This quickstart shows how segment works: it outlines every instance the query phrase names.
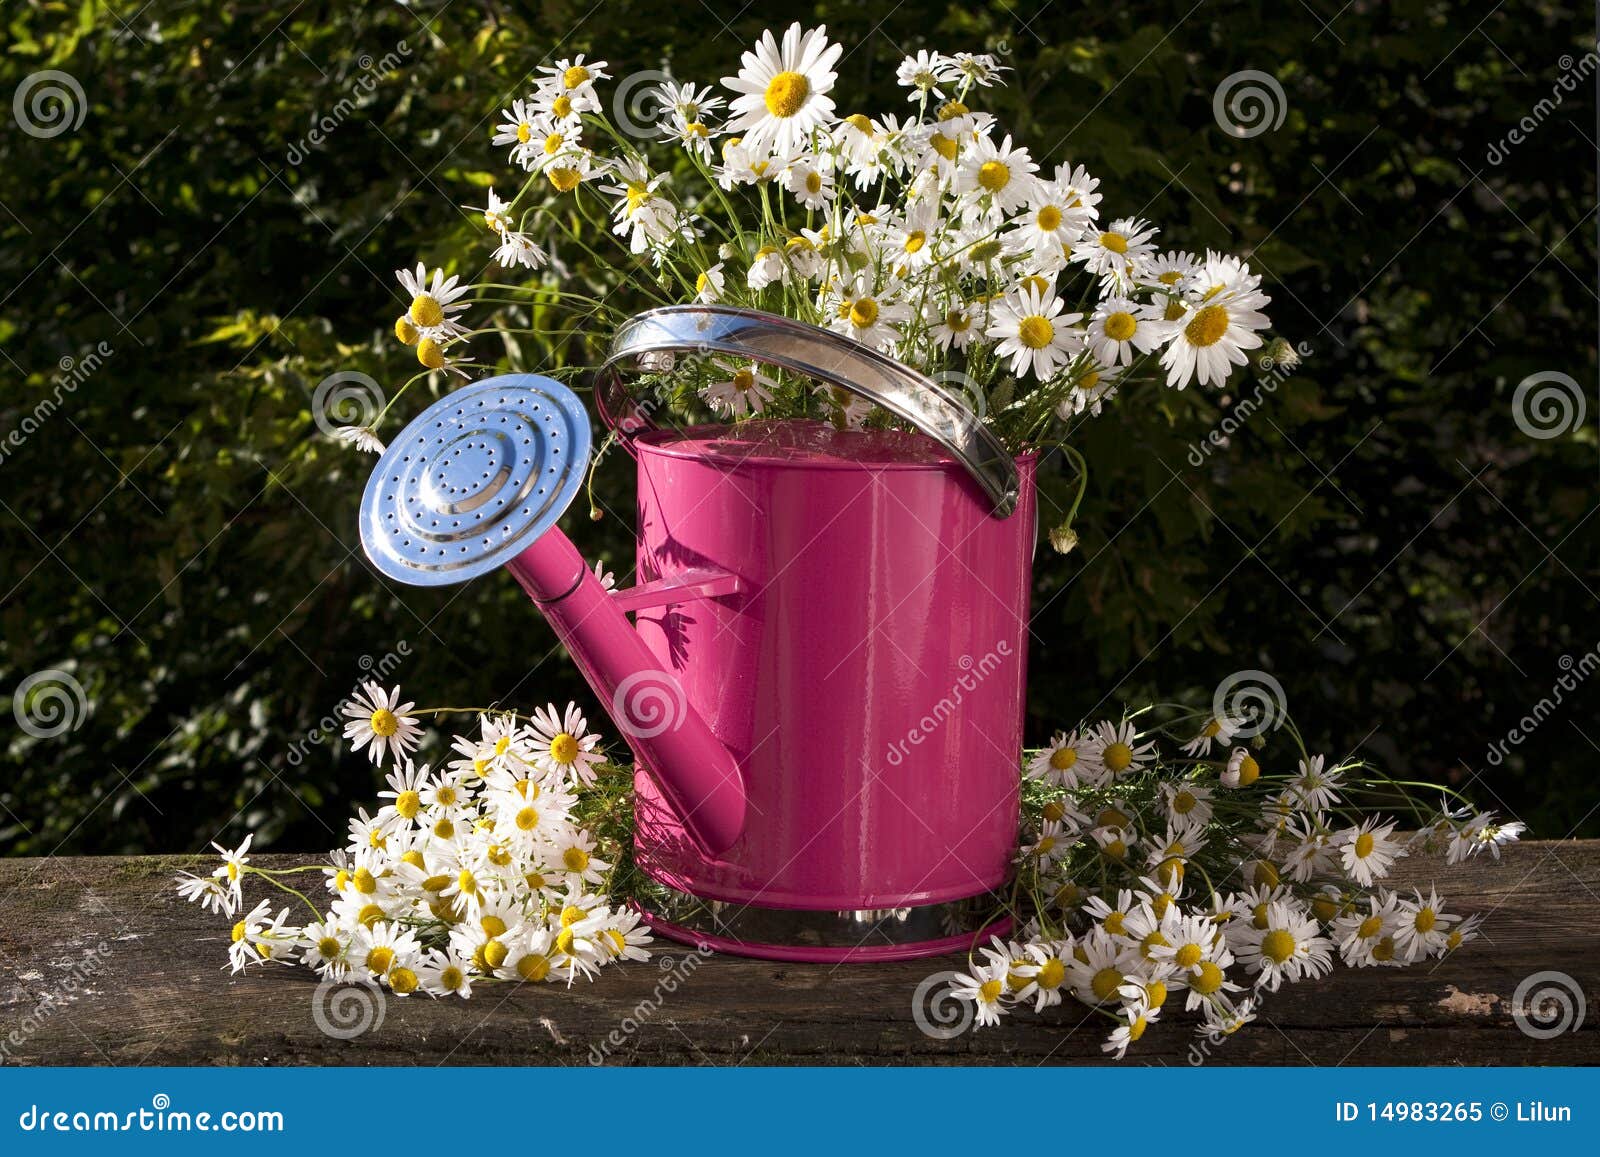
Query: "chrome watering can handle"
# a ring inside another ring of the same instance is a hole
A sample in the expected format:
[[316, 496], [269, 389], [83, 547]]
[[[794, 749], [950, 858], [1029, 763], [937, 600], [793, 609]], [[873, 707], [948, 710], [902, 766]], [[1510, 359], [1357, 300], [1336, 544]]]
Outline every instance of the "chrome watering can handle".
[[929, 377], [849, 337], [777, 315], [717, 304], [667, 306], [645, 311], [624, 322], [615, 333], [610, 352], [597, 378], [596, 398], [601, 417], [625, 438], [655, 427], [651, 405], [635, 396], [621, 364], [651, 355], [720, 354], [746, 358], [837, 386], [883, 407], [944, 446], [966, 469], [990, 498], [997, 516], [1008, 517], [1017, 505], [1020, 478], [1012, 456], [961, 399]]

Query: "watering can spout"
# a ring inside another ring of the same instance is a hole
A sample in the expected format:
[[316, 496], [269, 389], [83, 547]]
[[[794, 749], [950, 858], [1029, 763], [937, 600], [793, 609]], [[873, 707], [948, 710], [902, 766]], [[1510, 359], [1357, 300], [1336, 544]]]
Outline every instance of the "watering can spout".
[[552, 527], [506, 566], [556, 632], [641, 763], [650, 772], [688, 832], [713, 855], [730, 848], [744, 828], [746, 789], [736, 760], [689, 703], [679, 682], [660, 662], [626, 617], [623, 601], [604, 587], [565, 533]]
[[747, 795], [739, 763], [689, 704], [676, 678], [664, 668], [627, 618], [626, 610], [734, 590], [732, 575], [701, 575], [668, 591], [653, 583], [618, 597], [607, 591], [556, 523], [581, 488], [590, 449], [590, 427], [581, 401], [559, 382], [533, 375], [505, 375], [464, 387], [438, 400], [411, 423], [387, 448], [369, 480], [362, 502], [361, 533], [366, 553], [381, 573], [405, 583], [425, 586], [455, 583], [504, 567], [510, 571], [544, 614], [690, 836], [713, 856], [730, 848], [744, 828]]

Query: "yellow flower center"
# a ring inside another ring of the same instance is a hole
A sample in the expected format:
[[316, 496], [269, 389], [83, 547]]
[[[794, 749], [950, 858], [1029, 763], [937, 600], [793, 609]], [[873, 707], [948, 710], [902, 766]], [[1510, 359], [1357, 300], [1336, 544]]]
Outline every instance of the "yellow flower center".
[[487, 914], [480, 917], [480, 925], [489, 938], [503, 936], [507, 930], [507, 926], [504, 920], [496, 915]]
[[1099, 813], [1096, 819], [1097, 826], [1123, 828], [1129, 825], [1129, 817], [1118, 808], [1108, 806]]
[[518, 811], [515, 818], [515, 824], [519, 830], [526, 832], [535, 830], [539, 823], [540, 815], [537, 809], [531, 806], [526, 806]]
[[1296, 948], [1296, 941], [1291, 933], [1282, 929], [1275, 929], [1268, 932], [1261, 941], [1261, 954], [1276, 963], [1282, 964], [1294, 955]]
[[1125, 857], [1127, 849], [1125, 842], [1118, 837], [1106, 843], [1102, 849], [1105, 855], [1116, 860], [1121, 860]]
[[904, 251], [910, 253], [917, 253], [926, 245], [926, 232], [919, 230], [908, 233], [903, 244]]
[[1238, 769], [1238, 780], [1241, 787], [1249, 786], [1255, 782], [1259, 776], [1260, 772], [1259, 764], [1252, 756], [1246, 755], [1241, 759]]
[[1063, 215], [1060, 209], [1052, 205], [1047, 205], [1039, 210], [1036, 215], [1036, 225], [1042, 232], [1053, 233], [1061, 226]]
[[402, 314], [395, 320], [394, 331], [396, 338], [406, 345], [412, 345], [416, 343], [420, 336], [418, 329], [411, 321], [408, 315]]
[[986, 1004], [992, 1004], [998, 1000], [1003, 990], [1003, 982], [998, 979], [991, 979], [981, 985], [978, 992], [979, 999]]
[[498, 968], [504, 963], [509, 951], [504, 943], [496, 939], [489, 939], [481, 948], [483, 959], [490, 969]]
[[1363, 832], [1357, 836], [1354, 845], [1354, 851], [1357, 858], [1364, 859], [1372, 853], [1375, 845], [1375, 838], [1371, 832]]
[[518, 960], [516, 970], [520, 978], [527, 982], [536, 982], [544, 980], [548, 975], [551, 969], [551, 964], [548, 958], [541, 954], [531, 953]]
[[548, 156], [553, 156], [560, 151], [564, 143], [564, 136], [558, 132], [554, 132], [546, 136], [543, 146], [544, 153]]
[[1058, 771], [1066, 771], [1074, 767], [1078, 759], [1078, 755], [1075, 749], [1069, 746], [1063, 746], [1052, 754], [1049, 761], [1051, 768]]
[[563, 852], [562, 861], [567, 870], [574, 872], [583, 872], [588, 866], [590, 858], [587, 852], [577, 847], [570, 847]]
[[1169, 942], [1159, 930], [1154, 930], [1141, 939], [1141, 953], [1146, 960], [1154, 960], [1153, 949], [1159, 946], [1168, 946]]
[[848, 316], [851, 323], [855, 328], [866, 329], [874, 325], [879, 315], [879, 307], [877, 302], [870, 298], [861, 298], [850, 305]]
[[1026, 277], [1019, 283], [1021, 288], [1031, 290], [1041, 296], [1048, 290], [1050, 283], [1045, 277], [1038, 275], [1031, 275]]
[[984, 189], [990, 192], [997, 192], [1005, 188], [1009, 183], [1011, 176], [1009, 167], [1001, 161], [991, 160], [981, 165], [978, 175], [978, 184]]
[[797, 72], [786, 71], [778, 73], [769, 83], [765, 92], [765, 106], [770, 114], [779, 118], [791, 118], [801, 110], [810, 94], [810, 83], [805, 76]]
[[367, 954], [365, 963], [368, 969], [374, 973], [381, 975], [386, 973], [393, 967], [395, 956], [393, 949], [387, 946], [380, 945], [371, 948]]
[[403, 966], [392, 969], [388, 975], [388, 980], [391, 990], [400, 995], [406, 995], [415, 991], [419, 983], [418, 978], [412, 970]]
[[947, 136], [941, 133], [935, 132], [929, 138], [930, 147], [942, 158], [947, 161], [954, 160], [958, 151], [958, 141], [953, 137]]
[[1091, 980], [1091, 989], [1097, 1000], [1103, 1002], [1108, 1000], [1124, 982], [1124, 975], [1114, 967], [1108, 966], [1102, 968], [1095, 973]]
[[453, 838], [455, 834], [455, 824], [447, 817], [441, 817], [435, 824], [432, 830], [434, 835], [441, 839], [448, 840]]
[[550, 741], [550, 757], [557, 762], [564, 765], [571, 764], [577, 757], [579, 750], [578, 740], [568, 732], [561, 732]]
[[378, 904], [369, 903], [360, 909], [357, 916], [358, 922], [364, 926], [369, 928], [384, 918], [386, 914]]
[[[444, 318], [442, 306], [431, 294], [421, 293], [414, 296], [408, 311], [411, 320], [419, 327], [428, 328], [440, 326]], [[385, 710], [380, 712], [392, 719], [393, 715]], [[379, 713], [374, 713], [375, 722]]]
[[1431, 932], [1436, 924], [1436, 911], [1429, 907], [1424, 907], [1418, 911], [1414, 919], [1414, 926], [1417, 931], [1425, 934]]
[[1160, 1008], [1166, 1001], [1168, 994], [1168, 988], [1164, 982], [1157, 980], [1151, 980], [1144, 987], [1151, 1007]]
[[1052, 990], [1060, 987], [1065, 980], [1066, 968], [1063, 962], [1057, 958], [1051, 957], [1040, 968], [1036, 977], [1036, 981], [1042, 989]]
[[580, 65], [573, 65], [565, 70], [562, 77], [564, 88], [570, 91], [579, 87], [590, 79], [591, 74], [588, 69]]
[[1124, 929], [1125, 912], [1117, 911], [1112, 911], [1102, 920], [1102, 925], [1107, 932], [1114, 935], [1123, 935]]
[[1088, 371], [1073, 384], [1075, 388], [1086, 392], [1094, 390], [1100, 382], [1101, 374], [1097, 371]]
[[1148, 1023], [1146, 1017], [1142, 1015], [1133, 1021], [1129, 1028], [1129, 1040], [1135, 1042], [1139, 1040], [1145, 1032]]
[[1392, 937], [1384, 936], [1374, 947], [1372, 953], [1374, 959], [1381, 962], [1387, 962], [1393, 959], [1395, 954], [1395, 948]]
[[244, 939], [247, 933], [247, 929], [246, 922], [242, 920], [233, 925], [231, 932], [231, 938], [234, 943], [238, 943]]
[[820, 192], [823, 186], [823, 181], [819, 172], [812, 171], [806, 174], [804, 182], [804, 186], [807, 192], [814, 195]]
[[396, 811], [402, 818], [409, 820], [416, 818], [421, 806], [421, 796], [416, 790], [402, 790], [397, 796], [395, 805]]
[[1152, 910], [1158, 919], [1164, 917], [1170, 906], [1173, 901], [1173, 897], [1165, 892], [1157, 895], [1153, 898], [1152, 905]]
[[356, 890], [361, 893], [370, 895], [377, 890], [377, 882], [371, 871], [363, 867], [358, 869], [351, 878]]
[[1227, 310], [1221, 306], [1213, 305], [1200, 308], [1186, 325], [1184, 331], [1186, 338], [1191, 345], [1203, 347], [1215, 344], [1225, 333], [1229, 324], [1229, 316]]
[[1168, 286], [1176, 285], [1182, 278], [1181, 272], [1176, 270], [1172, 270], [1160, 274], [1157, 280], [1162, 284]]
[[1167, 303], [1163, 315], [1163, 321], [1174, 321], [1183, 317], [1186, 311], [1186, 307], [1181, 300], [1174, 298]]
[[1275, 865], [1267, 861], [1258, 861], [1253, 871], [1253, 883], [1259, 886], [1277, 887], [1280, 881], [1280, 876]]
[[1382, 918], [1376, 914], [1364, 919], [1357, 929], [1357, 938], [1364, 940], [1372, 939], [1381, 931], [1383, 923]]
[[468, 870], [459, 871], [457, 879], [458, 890], [463, 894], [472, 895], [477, 892], [477, 882], [474, 875]]
[[557, 117], [565, 119], [573, 113], [573, 105], [570, 97], [563, 93], [555, 97], [551, 107], [552, 113]]
[[372, 713], [369, 723], [371, 728], [375, 735], [385, 738], [391, 737], [398, 731], [399, 725], [397, 715], [385, 708], [381, 708]]
[[706, 125], [698, 121], [686, 123], [683, 130], [684, 136], [691, 136], [703, 138], [708, 138], [709, 132]]
[[1201, 995], [1210, 995], [1216, 993], [1220, 988], [1224, 980], [1223, 970], [1214, 962], [1207, 960], [1199, 963], [1199, 972], [1190, 979], [1190, 985], [1193, 991]]
[[568, 167], [553, 167], [546, 170], [546, 176], [550, 184], [559, 192], [563, 193], [572, 191], [580, 182], [581, 174], [577, 169]]
[[872, 135], [872, 128], [870, 120], [865, 114], [855, 113], [844, 118], [844, 123], [848, 124], [863, 134]]
[[465, 981], [465, 976], [462, 970], [456, 965], [447, 965], [440, 973], [438, 980], [439, 985], [449, 991], [457, 991]]
[[1179, 790], [1172, 799], [1172, 810], [1181, 815], [1186, 815], [1196, 807], [1198, 802], [1193, 794], [1187, 790]]
[[967, 105], [959, 101], [953, 100], [940, 107], [937, 114], [939, 120], [946, 121], [965, 115], [970, 111]]
[[1174, 959], [1180, 968], [1189, 968], [1199, 963], [1203, 954], [1201, 946], [1191, 943], [1185, 943], [1175, 954]]
[[517, 125], [516, 134], [519, 143], [527, 144], [531, 139], [532, 131], [531, 126], [526, 122], [521, 122]]
[[317, 947], [318, 953], [321, 958], [328, 960], [336, 959], [340, 955], [341, 945], [337, 938], [330, 936], [324, 936], [318, 940]]
[[1099, 234], [1100, 243], [1104, 248], [1120, 255], [1126, 253], [1128, 246], [1127, 240], [1123, 235], [1110, 231]]
[[433, 338], [423, 338], [417, 346], [417, 358], [420, 364], [429, 369], [440, 369], [447, 363], [441, 344]]
[[1118, 741], [1110, 744], [1103, 750], [1102, 761], [1106, 768], [1114, 773], [1120, 773], [1124, 771], [1132, 764], [1133, 754], [1131, 747], [1126, 743]]
[[1031, 315], [1022, 319], [1018, 327], [1018, 336], [1023, 345], [1030, 349], [1040, 349], [1046, 347], [1053, 341], [1055, 330], [1050, 320], [1038, 315]]
[[[1131, 338], [1135, 333], [1137, 326], [1136, 319], [1129, 313], [1121, 311], [1111, 313], [1105, 320], [1104, 331], [1107, 337], [1114, 341], [1122, 342]], [[1210, 734], [1215, 735], [1214, 731]]]

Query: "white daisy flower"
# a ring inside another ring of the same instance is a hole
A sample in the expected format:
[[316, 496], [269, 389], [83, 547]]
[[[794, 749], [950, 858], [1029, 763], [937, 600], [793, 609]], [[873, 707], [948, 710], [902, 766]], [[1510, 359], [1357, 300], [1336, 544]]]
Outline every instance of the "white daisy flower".
[[468, 308], [468, 303], [458, 300], [470, 291], [470, 286], [460, 284], [457, 275], [446, 279], [441, 269], [434, 269], [430, 283], [425, 263], [419, 262], [415, 270], [395, 270], [396, 279], [411, 299], [406, 316], [421, 337], [442, 341], [462, 336], [467, 331], [456, 318]]
[[1125, 368], [1112, 368], [1101, 366], [1091, 358], [1086, 358], [1070, 374], [1070, 387], [1057, 403], [1055, 412], [1060, 421], [1067, 422], [1086, 412], [1095, 417], [1099, 417], [1105, 402], [1116, 395]]
[[724, 263], [720, 261], [696, 275], [696, 302], [704, 304], [720, 301], [725, 291], [726, 279], [723, 267]]
[[1248, 748], [1240, 746], [1233, 749], [1230, 754], [1227, 766], [1220, 776], [1221, 785], [1232, 790], [1251, 786], [1259, 778], [1260, 770], [1258, 762]]
[[1229, 715], [1209, 718], [1196, 736], [1181, 748], [1184, 754], [1194, 757], [1209, 756], [1213, 741], [1226, 747], [1244, 721]]
[[907, 99], [912, 102], [926, 101], [931, 97], [942, 101], [946, 95], [945, 87], [958, 80], [962, 75], [953, 58], [923, 48], [913, 55], [905, 57], [897, 68], [896, 77], [898, 84], [909, 89]]
[[377, 682], [369, 680], [363, 683], [342, 710], [347, 720], [343, 732], [344, 738], [351, 741], [353, 751], [359, 752], [365, 747], [372, 762], [379, 767], [390, 752], [398, 759], [404, 759], [421, 743], [422, 729], [408, 713], [415, 706], [414, 702], [400, 703], [400, 689], [398, 685], [386, 694]]
[[833, 67], [844, 49], [827, 41], [825, 25], [805, 32], [797, 21], [784, 33], [781, 45], [769, 29], [752, 52], [743, 53], [740, 74], [722, 79], [723, 85], [738, 94], [730, 105], [729, 131], [743, 134], [745, 144], [752, 150], [788, 157], [802, 150], [811, 132], [833, 118], [834, 102], [828, 95], [837, 79]]
[[1036, 166], [1026, 148], [1014, 147], [1008, 134], [999, 145], [986, 137], [979, 137], [967, 152], [955, 177], [955, 188], [958, 192], [972, 196], [986, 214], [994, 216], [1009, 215], [1019, 210], [1035, 196], [1037, 185]]
[[232, 926], [228, 953], [230, 970], [234, 973], [242, 972], [250, 963], [263, 963], [263, 958], [256, 948], [255, 942], [267, 926], [271, 909], [270, 901], [262, 900], [255, 907]]
[[971, 83], [984, 88], [1003, 83], [1001, 73], [1009, 70], [1009, 66], [1001, 65], [994, 55], [986, 53], [977, 54], [966, 52], [956, 52], [951, 59], [956, 71]]
[[249, 862], [248, 852], [255, 833], [248, 833], [236, 849], [228, 849], [213, 840], [212, 846], [221, 856], [224, 863], [211, 873], [216, 878], [226, 881], [226, 885], [231, 894], [233, 906], [242, 902], [242, 881], [245, 867]]
[[911, 308], [896, 298], [893, 290], [879, 290], [874, 287], [871, 271], [865, 270], [837, 289], [830, 302], [832, 317], [830, 328], [874, 348], [887, 349], [900, 341], [904, 335], [900, 326], [911, 318]]
[[1138, 955], [1126, 940], [1114, 936], [1099, 926], [1079, 939], [1071, 963], [1071, 979], [1073, 988], [1080, 999], [1093, 1004], [1105, 1004], [1117, 999], [1119, 990], [1137, 968]]
[[1106, 367], [1129, 365], [1135, 353], [1146, 354], [1157, 348], [1167, 335], [1159, 323], [1159, 311], [1152, 317], [1149, 307], [1141, 305], [1125, 297], [1114, 296], [1103, 300], [1097, 306], [1088, 323], [1087, 344], [1097, 361]]
[[538, 88], [534, 101], [542, 111], [564, 119], [574, 118], [585, 112], [601, 112], [603, 106], [594, 87], [596, 81], [608, 78], [607, 61], [585, 61], [585, 55], [581, 53], [574, 58], [557, 60], [553, 65], [541, 65], [538, 70], [541, 75], [536, 81]]
[[1079, 787], [1079, 770], [1090, 750], [1089, 739], [1075, 730], [1071, 732], [1057, 732], [1048, 745], [1029, 761], [1025, 773], [1039, 781], [1071, 791]]
[[1139, 737], [1131, 720], [1116, 724], [1104, 720], [1094, 728], [1091, 750], [1091, 762], [1100, 767], [1113, 780], [1141, 771], [1146, 763], [1156, 755], [1154, 741], [1139, 742]]
[[1377, 817], [1368, 817], [1355, 826], [1336, 833], [1332, 844], [1337, 848], [1340, 863], [1349, 878], [1364, 887], [1370, 887], [1376, 879], [1387, 875], [1396, 859], [1407, 854], [1404, 843], [1393, 838], [1396, 822], [1381, 824]]
[[333, 435], [337, 440], [359, 451], [381, 455], [386, 449], [385, 445], [369, 426], [351, 425], [338, 428]]
[[551, 841], [559, 864], [569, 886], [580, 883], [600, 884], [611, 864], [595, 855], [595, 841], [592, 835], [582, 828], [568, 827]]
[[1184, 822], [1201, 826], [1209, 823], [1213, 815], [1212, 792], [1208, 787], [1194, 781], [1181, 780], [1163, 783], [1158, 794], [1171, 822], [1176, 823]]
[[998, 342], [995, 351], [998, 357], [1011, 360], [1011, 371], [1020, 377], [1026, 372], [1041, 381], [1047, 380], [1082, 347], [1082, 334], [1072, 326], [1082, 318], [1078, 313], [1062, 314], [1064, 306], [1052, 286], [1041, 291], [1035, 286], [1028, 286], [1007, 295], [995, 306], [987, 334]]
[[1332, 942], [1322, 935], [1315, 920], [1293, 901], [1274, 901], [1267, 906], [1264, 928], [1256, 928], [1252, 922], [1241, 927], [1232, 947], [1246, 971], [1256, 976], [1256, 988], [1276, 991], [1284, 980], [1294, 983], [1306, 978], [1318, 979], [1330, 970]]
[[501, 112], [502, 122], [491, 137], [491, 143], [498, 146], [510, 146], [512, 162], [524, 168], [528, 168], [539, 143], [535, 136], [535, 122], [539, 114], [528, 101], [520, 99], [513, 101], [511, 108]]
[[464, 998], [470, 998], [473, 979], [470, 961], [456, 955], [447, 949], [434, 948], [416, 963], [415, 970], [423, 991], [435, 996], [455, 995]]
[[654, 942], [648, 926], [643, 924], [640, 915], [629, 907], [620, 911], [610, 911], [602, 920], [597, 939], [607, 958], [612, 961], [627, 960], [643, 961], [652, 958], [647, 946]]
[[1358, 906], [1336, 917], [1332, 924], [1331, 934], [1345, 963], [1353, 968], [1397, 963], [1393, 938], [1399, 927], [1399, 896], [1386, 889], [1379, 889], [1366, 896], [1365, 910]]
[[975, 1023], [978, 1028], [997, 1024], [1006, 1011], [1001, 1001], [1005, 993], [1008, 973], [1008, 963], [1002, 959], [973, 966], [968, 973], [959, 975], [953, 982], [952, 994], [959, 999], [972, 1003], [976, 1012]]
[[1258, 310], [1270, 302], [1270, 298], [1256, 290], [1235, 287], [1205, 299], [1183, 317], [1175, 321], [1161, 323], [1168, 337], [1168, 344], [1161, 356], [1161, 363], [1168, 371], [1167, 382], [1170, 387], [1182, 389], [1193, 379], [1201, 385], [1223, 385], [1234, 365], [1248, 365], [1247, 350], [1259, 347], [1263, 343], [1258, 331], [1266, 328], [1270, 321]]
[[781, 183], [805, 208], [813, 210], [825, 210], [834, 196], [834, 178], [831, 168], [818, 164], [818, 157], [806, 155], [791, 161], [782, 173]]
[[1150, 240], [1158, 230], [1138, 218], [1123, 218], [1112, 222], [1107, 229], [1097, 232], [1090, 230], [1073, 248], [1071, 260], [1081, 263], [1113, 287], [1128, 287], [1134, 283], [1155, 249]]
[[1178, 293], [1189, 287], [1191, 281], [1201, 266], [1193, 254], [1179, 251], [1168, 251], [1150, 259], [1144, 268], [1141, 280], [1143, 284], [1158, 286], [1171, 293]]
[[1289, 783], [1287, 789], [1297, 807], [1307, 811], [1321, 811], [1331, 808], [1342, 799], [1338, 789], [1342, 786], [1342, 775], [1337, 770], [1324, 770], [1325, 758], [1321, 754], [1313, 756], [1308, 760], [1302, 759], [1297, 762], [1297, 775]]
[[964, 350], [978, 332], [975, 326], [976, 319], [972, 307], [963, 301], [952, 304], [935, 315], [936, 319], [929, 327], [929, 333], [941, 350]]
[[302, 961], [323, 976], [330, 979], [342, 979], [349, 971], [348, 953], [355, 935], [355, 928], [335, 919], [310, 922], [300, 930], [299, 943], [303, 949]]
[[1413, 899], [1401, 899], [1398, 908], [1398, 925], [1395, 935], [1395, 946], [1408, 963], [1445, 950], [1450, 929], [1460, 918], [1444, 912], [1444, 903], [1431, 884], [1429, 892], [1425, 898], [1419, 889], [1415, 889]]
[[500, 242], [495, 251], [494, 260], [504, 268], [515, 268], [538, 269], [546, 265], [549, 259], [547, 254], [541, 249], [524, 233], [509, 230], [500, 234]]
[[197, 876], [188, 872], [182, 872], [176, 877], [178, 893], [184, 900], [201, 904], [203, 910], [231, 917], [236, 909], [236, 901], [230, 886], [215, 876]]
[[772, 392], [777, 382], [769, 375], [759, 369], [756, 363], [736, 365], [718, 360], [716, 365], [727, 377], [709, 384], [701, 391], [703, 397], [713, 409], [725, 415], [737, 418], [761, 413], [772, 400]]

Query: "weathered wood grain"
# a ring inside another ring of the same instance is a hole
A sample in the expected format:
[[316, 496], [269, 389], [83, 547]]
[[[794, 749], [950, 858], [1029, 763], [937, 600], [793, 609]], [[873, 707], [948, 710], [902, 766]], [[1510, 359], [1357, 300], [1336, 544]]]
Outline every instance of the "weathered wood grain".
[[[334, 1039], [320, 1030], [313, 1015], [316, 978], [303, 969], [264, 969], [234, 978], [224, 970], [227, 922], [177, 899], [170, 884], [174, 871], [201, 863], [191, 856], [126, 859], [68, 858], [0, 861], [0, 1062], [23, 1064], [586, 1064], [594, 1062], [676, 1064], [1099, 1064], [1105, 1026], [1074, 1004], [947, 1041], [928, 1038], [911, 1019], [912, 992], [926, 975], [960, 965], [960, 958], [832, 967], [709, 957], [686, 967], [687, 950], [666, 947], [660, 960], [608, 970], [593, 985], [482, 987], [471, 1001], [387, 998], [381, 1023], [351, 1040]], [[1207, 1047], [1176, 1008], [1144, 1038], [1127, 1064], [1600, 1064], [1600, 842], [1531, 842], [1452, 870], [1433, 860], [1404, 862], [1403, 882], [1437, 878], [1455, 910], [1486, 912], [1485, 939], [1444, 962], [1405, 969], [1338, 970], [1325, 982], [1297, 985], [1268, 998], [1263, 1017], [1218, 1047]], [[1523, 978], [1547, 969], [1566, 973], [1581, 987], [1590, 1012], [1583, 1026], [1548, 1040], [1529, 1037], [1512, 1020], [1510, 998]], [[265, 866], [290, 866], [301, 857], [263, 857]]]

